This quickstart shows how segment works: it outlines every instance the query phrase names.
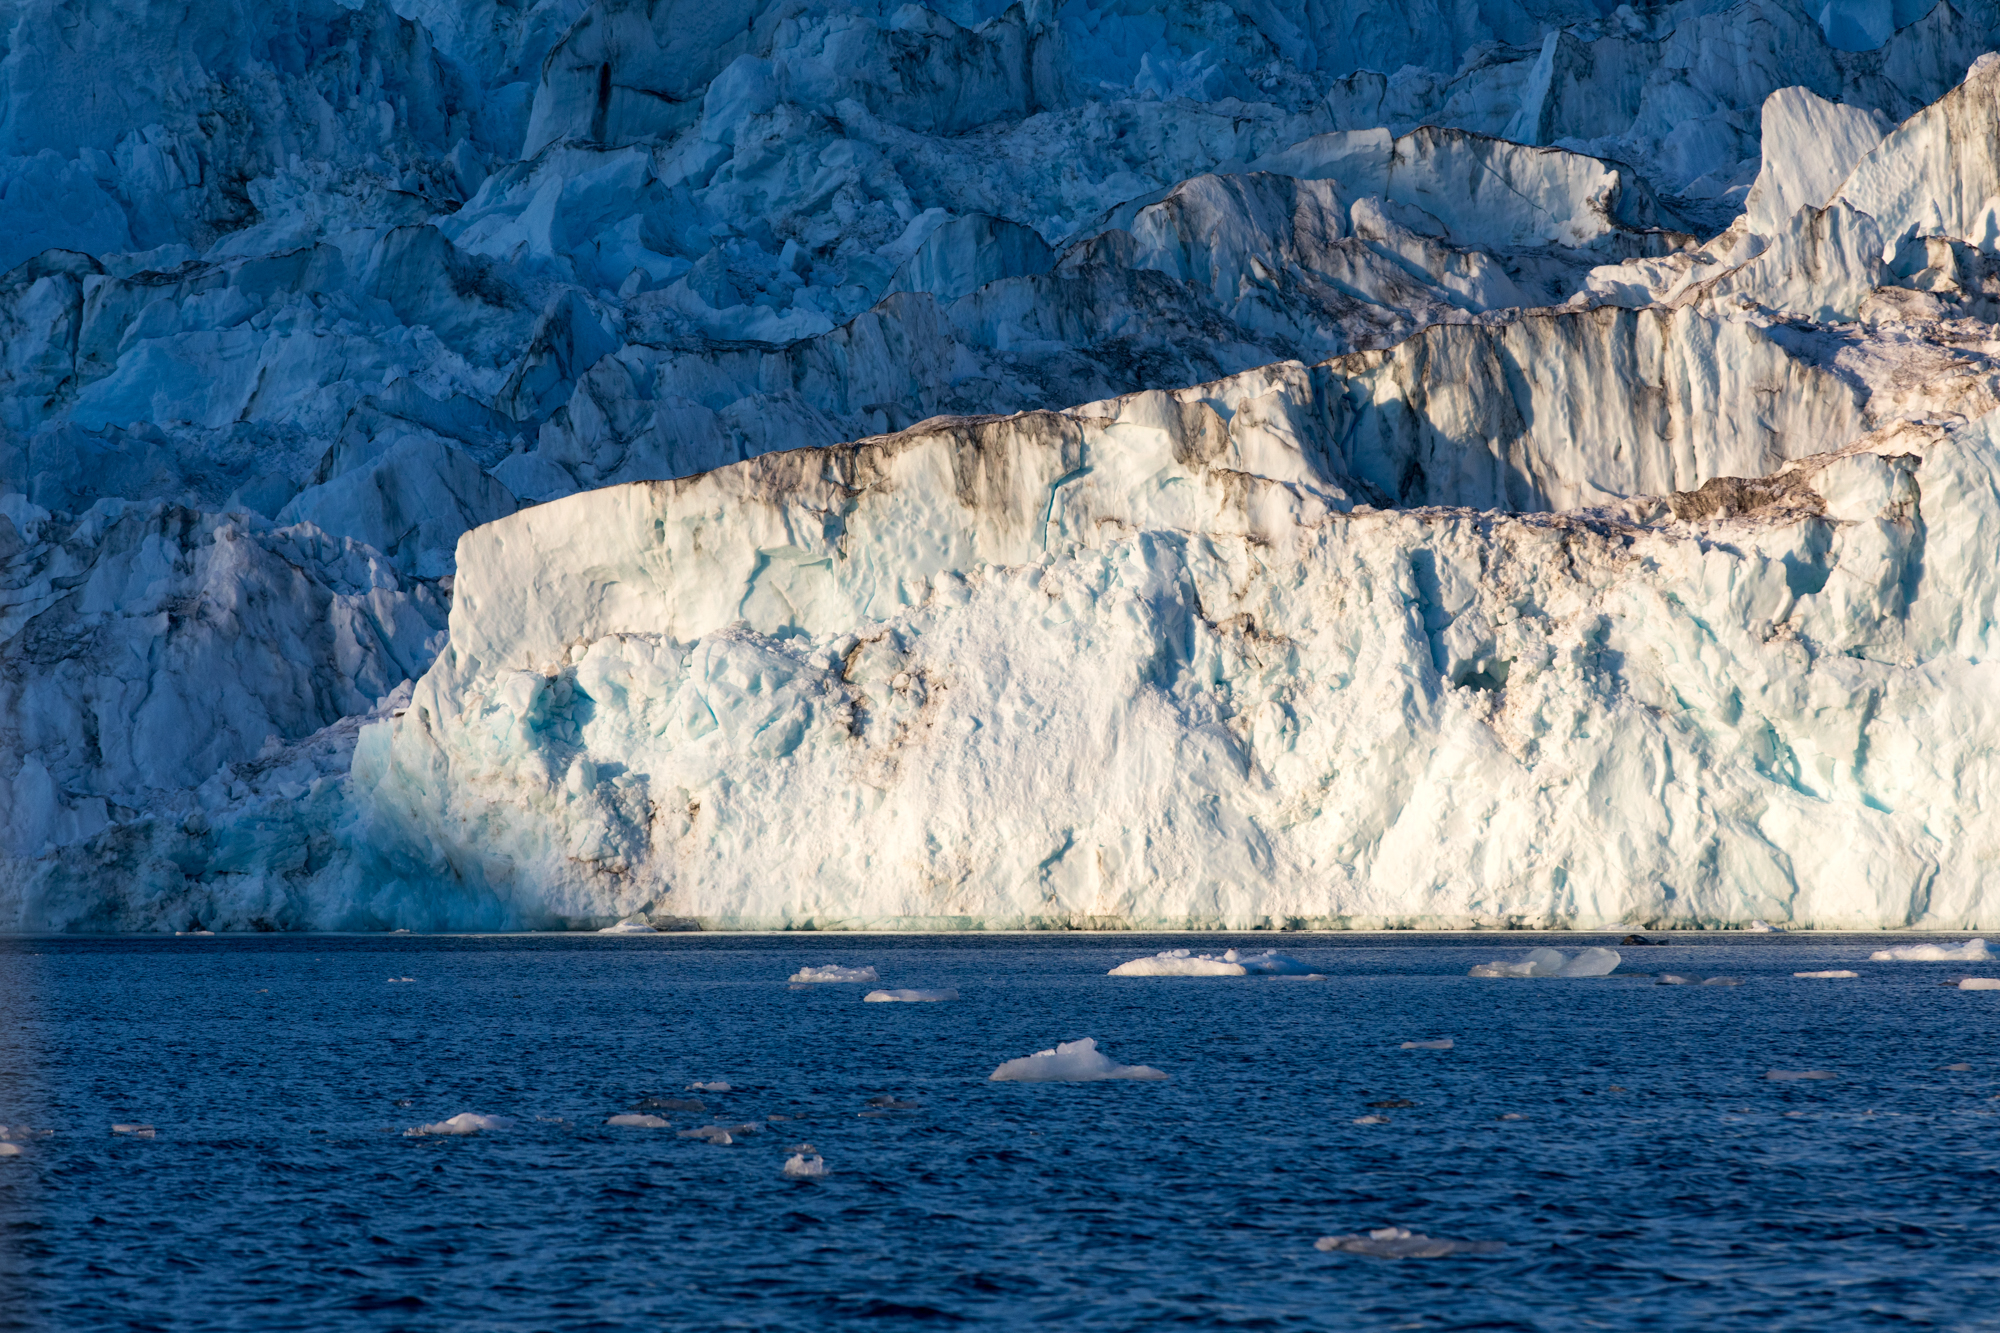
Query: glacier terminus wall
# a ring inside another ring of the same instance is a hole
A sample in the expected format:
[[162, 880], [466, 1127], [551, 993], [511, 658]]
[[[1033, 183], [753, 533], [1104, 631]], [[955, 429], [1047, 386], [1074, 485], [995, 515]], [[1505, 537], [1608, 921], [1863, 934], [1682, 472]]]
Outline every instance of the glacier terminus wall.
[[0, 930], [782, 928], [791, 929], [1689, 927], [1994, 928], [2000, 909], [2000, 167], [2000, 9], [1976, 3], [1480, 3], [1432, 13], [1289, 5], [674, 2], [152, 4], [0, 1]]

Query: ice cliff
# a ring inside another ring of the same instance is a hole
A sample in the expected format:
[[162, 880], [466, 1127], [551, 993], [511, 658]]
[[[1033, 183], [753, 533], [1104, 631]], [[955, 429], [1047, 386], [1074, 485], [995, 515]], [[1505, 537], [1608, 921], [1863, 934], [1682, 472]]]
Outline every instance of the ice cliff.
[[592, 927], [638, 917], [751, 927], [1743, 924], [1990, 926], [1992, 765], [2000, 442], [2000, 9], [1980, 3], [1476, 3], [1449, 8], [641, 2], [158, 4], [10, 0], [0, 20], [0, 928]]

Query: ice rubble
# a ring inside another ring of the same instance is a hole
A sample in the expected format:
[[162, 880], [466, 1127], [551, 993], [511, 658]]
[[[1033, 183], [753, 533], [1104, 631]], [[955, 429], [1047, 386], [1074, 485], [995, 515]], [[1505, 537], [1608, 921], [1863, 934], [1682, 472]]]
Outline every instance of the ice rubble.
[[1110, 969], [1108, 976], [1272, 976], [1303, 977], [1315, 975], [1310, 967], [1289, 956], [1273, 950], [1251, 953], [1231, 949], [1219, 954], [1196, 954], [1187, 949], [1177, 949], [1126, 962]]
[[849, 967], [833, 964], [815, 966], [805, 965], [788, 979], [794, 984], [815, 983], [873, 983], [881, 980], [875, 966]]
[[830, 1173], [821, 1155], [816, 1154], [795, 1153], [787, 1158], [781, 1170], [782, 1176], [792, 1179], [822, 1179]]
[[1557, 949], [1543, 947], [1528, 951], [1521, 960], [1514, 962], [1497, 961], [1476, 965], [1468, 972], [1469, 976], [1491, 978], [1578, 977], [1595, 977], [1609, 975], [1621, 963], [1621, 956], [1616, 950], [1600, 947], [1586, 948], [1572, 957]]
[[955, 989], [874, 989], [863, 996], [864, 1002], [877, 1003], [905, 1002], [910, 1003], [945, 1002], [957, 1000], [960, 993]]
[[670, 1122], [658, 1116], [640, 1113], [615, 1114], [603, 1122], [609, 1126], [649, 1129], [670, 1128]]
[[[1990, 538], [1997, 168], [1981, 136], [2000, 71], [1980, 64], [2000, 17], [1991, 0], [1797, 9], [1696, 0], [1616, 14], [1479, 1], [1449, 12], [974, 4], [671, 7], [620, 0], [215, 2], [58, 25], [46, 0], [17, 0], [0, 23], [0, 925], [28, 928], [604, 926], [662, 911], [716, 925], [1371, 924], [1980, 924], [1990, 583], [1974, 555]], [[1058, 408], [1006, 421], [924, 419]]]
[[516, 1121], [510, 1117], [487, 1115], [470, 1112], [462, 1112], [442, 1121], [413, 1127], [405, 1131], [405, 1136], [413, 1137], [436, 1136], [459, 1136], [514, 1128]]
[[1957, 944], [1926, 943], [1894, 946], [1872, 952], [1869, 956], [1870, 961], [1986, 961], [1994, 957], [1985, 940], [1976, 938]]
[[1323, 1236], [1315, 1242], [1315, 1249], [1324, 1252], [1346, 1252], [1386, 1258], [1435, 1258], [1461, 1254], [1472, 1255], [1496, 1254], [1506, 1249], [1504, 1243], [1427, 1236], [1401, 1227], [1390, 1226], [1361, 1234]]
[[1087, 1037], [1075, 1041], [1060, 1043], [1054, 1048], [1003, 1062], [989, 1077], [989, 1081], [1046, 1082], [1082, 1082], [1112, 1080], [1164, 1081], [1168, 1074], [1148, 1066], [1130, 1066], [1117, 1063], [1098, 1049], [1094, 1039]]

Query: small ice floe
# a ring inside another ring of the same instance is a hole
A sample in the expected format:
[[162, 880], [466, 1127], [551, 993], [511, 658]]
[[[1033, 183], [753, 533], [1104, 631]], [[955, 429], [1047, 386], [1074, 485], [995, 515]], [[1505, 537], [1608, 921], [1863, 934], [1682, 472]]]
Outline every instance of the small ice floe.
[[397, 928], [388, 933], [395, 934], [408, 934], [412, 932], [407, 928]]
[[1177, 949], [1123, 963], [1107, 972], [1110, 976], [1193, 977], [1276, 976], [1323, 979], [1304, 963], [1273, 950], [1250, 954], [1231, 949], [1221, 954], [1197, 954], [1187, 949]]
[[1807, 1070], [1797, 1071], [1772, 1069], [1764, 1077], [1769, 1081], [1810, 1081], [1833, 1080], [1839, 1076], [1834, 1072], [1823, 1070]]
[[1951, 961], [1962, 962], [1985, 961], [1994, 957], [1983, 938], [1976, 938], [1957, 945], [1930, 943], [1895, 946], [1870, 953], [1869, 961]]
[[1111, 1080], [1165, 1080], [1169, 1075], [1153, 1067], [1120, 1065], [1098, 1050], [1093, 1038], [1086, 1037], [1073, 1042], [1061, 1043], [1055, 1048], [1004, 1062], [989, 1076], [989, 1081], [1047, 1082], [1077, 1082]]
[[1526, 1119], [1525, 1115], [1521, 1113], [1504, 1113], [1496, 1118], [1501, 1121], [1518, 1121]]
[[600, 929], [597, 933], [614, 934], [627, 934], [658, 933], [652, 925], [642, 920], [628, 919], [617, 922], [611, 926]]
[[1704, 986], [1738, 986], [1744, 983], [1740, 978], [1725, 976], [1714, 976], [1703, 980], [1699, 983]]
[[1315, 1249], [1324, 1252], [1345, 1252], [1385, 1258], [1432, 1258], [1456, 1255], [1483, 1255], [1497, 1253], [1505, 1249], [1503, 1243], [1424, 1236], [1404, 1228], [1391, 1226], [1364, 1234], [1327, 1236], [1315, 1241]]
[[1400, 1050], [1449, 1050], [1454, 1049], [1454, 1043], [1452, 1039], [1442, 1039], [1430, 1041], [1408, 1041], [1401, 1043]]
[[12, 1142], [0, 1141], [0, 1159], [12, 1158], [22, 1156], [24, 1151], [19, 1145]]
[[817, 983], [877, 983], [880, 979], [876, 968], [872, 966], [853, 968], [830, 964], [822, 966], [804, 966], [788, 980], [794, 984]]
[[1368, 1114], [1354, 1119], [1352, 1123], [1359, 1125], [1373, 1125], [1390, 1123], [1390, 1118], [1384, 1115], [1374, 1114]]
[[686, 1090], [714, 1093], [724, 1093], [732, 1090], [732, 1085], [724, 1081], [698, 1082], [689, 1083]]
[[213, 936], [214, 932], [209, 930], [200, 929], [185, 931], [177, 931], [173, 933], [178, 937], [182, 936], [195, 937], [209, 937]]
[[2000, 978], [1967, 977], [1960, 980], [1957, 988], [1964, 991], [1981, 990], [2000, 990]]
[[864, 1002], [877, 1003], [903, 1002], [912, 1003], [924, 1003], [954, 1001], [960, 997], [956, 989], [947, 989], [879, 989], [868, 992], [864, 997]]
[[786, 1159], [781, 1172], [785, 1177], [793, 1179], [821, 1179], [829, 1173], [822, 1157], [817, 1154], [808, 1155], [801, 1153], [796, 1153]]
[[0, 1141], [27, 1141], [53, 1136], [54, 1130], [37, 1130], [25, 1125], [6, 1126], [0, 1124]]
[[150, 1124], [131, 1122], [133, 1123], [114, 1123], [111, 1127], [112, 1133], [117, 1134], [148, 1138], [154, 1137], [156, 1132], [154, 1126]]
[[390, 977], [386, 979], [390, 984], [402, 983], [413, 983], [416, 979], [409, 977]]
[[1783, 929], [1772, 925], [1760, 919], [1754, 919], [1746, 925], [1745, 930], [1751, 933], [1784, 933]]
[[729, 1146], [743, 1135], [760, 1132], [761, 1126], [745, 1123], [733, 1125], [710, 1124], [678, 1132], [677, 1137], [704, 1140], [716, 1146]]
[[649, 1114], [627, 1113], [614, 1115], [605, 1120], [605, 1125], [632, 1128], [655, 1129], [670, 1128], [668, 1120]]
[[702, 1113], [707, 1109], [705, 1103], [698, 1099], [664, 1098], [643, 1096], [631, 1107], [635, 1111], [653, 1111], [660, 1110], [682, 1112]]
[[517, 1123], [510, 1117], [485, 1115], [469, 1112], [463, 1112], [443, 1121], [414, 1127], [404, 1131], [407, 1137], [467, 1135], [483, 1132], [511, 1129]]
[[1616, 950], [1600, 947], [1583, 949], [1573, 958], [1554, 948], [1539, 948], [1529, 951], [1520, 962], [1497, 961], [1475, 966], [1469, 971], [1468, 976], [1487, 978], [1594, 977], [1609, 975], [1623, 960]]
[[1853, 979], [1859, 976], [1855, 971], [1842, 969], [1796, 972], [1792, 974], [1795, 978], [1814, 979]]
[[1941, 1067], [1945, 1072], [1969, 1072], [1972, 1068], [1971, 1063], [1955, 1063]]

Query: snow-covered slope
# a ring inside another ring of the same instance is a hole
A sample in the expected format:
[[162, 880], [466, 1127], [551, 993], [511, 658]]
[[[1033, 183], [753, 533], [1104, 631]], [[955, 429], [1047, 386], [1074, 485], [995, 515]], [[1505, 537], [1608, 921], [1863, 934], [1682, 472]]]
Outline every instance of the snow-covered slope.
[[1991, 3], [1677, 3], [1644, 9], [1484, 0], [1448, 9], [1092, 4], [335, 0], [68, 7], [0, 0], [0, 926], [61, 927], [601, 924], [637, 911], [734, 924], [1793, 921], [1866, 925], [1990, 923], [1978, 882], [1984, 593], [2000, 286], [1999, 13]]

